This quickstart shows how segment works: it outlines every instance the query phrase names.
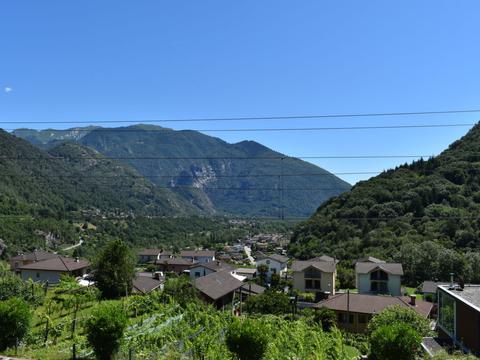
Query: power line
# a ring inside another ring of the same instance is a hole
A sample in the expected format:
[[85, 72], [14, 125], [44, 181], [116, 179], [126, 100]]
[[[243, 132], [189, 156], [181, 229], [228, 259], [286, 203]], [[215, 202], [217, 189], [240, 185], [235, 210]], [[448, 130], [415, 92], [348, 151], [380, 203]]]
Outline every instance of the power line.
[[269, 120], [285, 120], [308, 119], [350, 118], [373, 117], [402, 116], [425, 115], [458, 114], [467, 113], [479, 113], [480, 109], [463, 109], [457, 110], [426, 111], [398, 112], [385, 112], [363, 113], [326, 114], [310, 115], [273, 116], [234, 117], [202, 118], [155, 119], [120, 120], [86, 121], [2, 121], [1, 124], [95, 124], [118, 123], [133, 123], [137, 122], [148, 123], [175, 122], [215, 122], [238, 121]]
[[[393, 125], [371, 126], [357, 126], [335, 127], [303, 127], [281, 128], [247, 128], [243, 129], [239, 128], [211, 129], [195, 129], [177, 130], [180, 131], [194, 131], [207, 133], [216, 132], [270, 132], [313, 131], [332, 131], [355, 130], [368, 130], [391, 129], [429, 128], [441, 128], [464, 127], [468, 127], [476, 125], [476, 123], [451, 123], [449, 124], [428, 124], [406, 125]], [[159, 132], [178, 131], [166, 128], [150, 129], [134, 129], [126, 127], [128, 128], [101, 128], [95, 129], [92, 131], [99, 132], [151, 132], [149, 133]], [[91, 129], [76, 129], [75, 132], [92, 132]], [[71, 132], [71, 129], [61, 129], [53, 131], [57, 132]], [[3, 129], [9, 131], [13, 131], [18, 129]]]

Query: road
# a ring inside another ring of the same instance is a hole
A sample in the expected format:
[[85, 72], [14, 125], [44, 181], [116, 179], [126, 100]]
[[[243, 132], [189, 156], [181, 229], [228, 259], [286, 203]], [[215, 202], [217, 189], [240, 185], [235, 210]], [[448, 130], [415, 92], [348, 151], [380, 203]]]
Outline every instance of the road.
[[80, 246], [84, 243], [84, 241], [81, 237], [79, 241], [77, 244], [76, 244], [69, 247], [63, 249], [63, 251], [68, 251], [76, 248]]
[[255, 264], [255, 260], [251, 255], [252, 251], [251, 248], [245, 245], [244, 247], [244, 251], [246, 254], [251, 264], [251, 265], [255, 265], [256, 263]]

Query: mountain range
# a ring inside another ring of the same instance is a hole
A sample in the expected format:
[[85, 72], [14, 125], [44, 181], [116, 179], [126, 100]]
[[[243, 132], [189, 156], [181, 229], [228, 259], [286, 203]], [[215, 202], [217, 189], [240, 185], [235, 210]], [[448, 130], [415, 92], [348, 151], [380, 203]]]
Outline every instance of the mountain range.
[[[351, 189], [350, 185], [322, 168], [296, 158], [289, 157], [253, 141], [247, 141], [231, 144], [220, 139], [192, 130], [179, 131], [152, 125], [135, 125], [116, 128], [89, 127], [60, 130], [49, 129], [45, 130], [17, 129], [13, 133], [19, 142], [21, 137], [34, 145], [43, 155], [62, 158], [62, 173], [76, 172], [82, 174], [76, 179], [83, 185], [77, 185], [77, 189], [92, 194], [92, 186], [96, 186], [94, 194], [102, 193], [109, 198], [111, 193], [118, 194], [115, 204], [125, 203], [124, 210], [139, 211], [142, 201], [147, 201], [144, 212], [163, 214], [169, 213], [177, 215], [186, 213], [275, 217], [303, 217], [311, 215], [319, 205], [331, 197]], [[148, 194], [140, 192], [148, 189]], [[102, 200], [102, 195], [96, 201]]]

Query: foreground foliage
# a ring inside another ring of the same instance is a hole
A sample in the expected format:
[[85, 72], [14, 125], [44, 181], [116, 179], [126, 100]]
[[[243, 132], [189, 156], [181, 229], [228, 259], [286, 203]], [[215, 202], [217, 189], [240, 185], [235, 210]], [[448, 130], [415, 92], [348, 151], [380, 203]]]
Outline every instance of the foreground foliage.
[[415, 359], [420, 347], [421, 341], [421, 336], [411, 327], [403, 323], [393, 323], [389, 325], [383, 325], [374, 330], [370, 336], [371, 351], [376, 360], [411, 360]]
[[22, 299], [13, 297], [8, 300], [0, 301], [0, 350], [4, 350], [17, 344], [22, 341], [24, 337], [27, 333], [30, 327], [31, 319], [31, 313], [28, 304]]

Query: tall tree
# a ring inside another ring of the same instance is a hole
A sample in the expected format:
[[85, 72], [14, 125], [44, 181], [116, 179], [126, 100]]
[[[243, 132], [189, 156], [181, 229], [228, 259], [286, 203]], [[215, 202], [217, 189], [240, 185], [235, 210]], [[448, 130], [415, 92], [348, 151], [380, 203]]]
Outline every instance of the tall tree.
[[109, 242], [98, 256], [94, 263], [94, 278], [99, 289], [103, 297], [111, 299], [130, 294], [132, 287], [132, 281], [135, 275], [135, 266], [136, 260], [131, 250], [123, 241], [117, 239]]

